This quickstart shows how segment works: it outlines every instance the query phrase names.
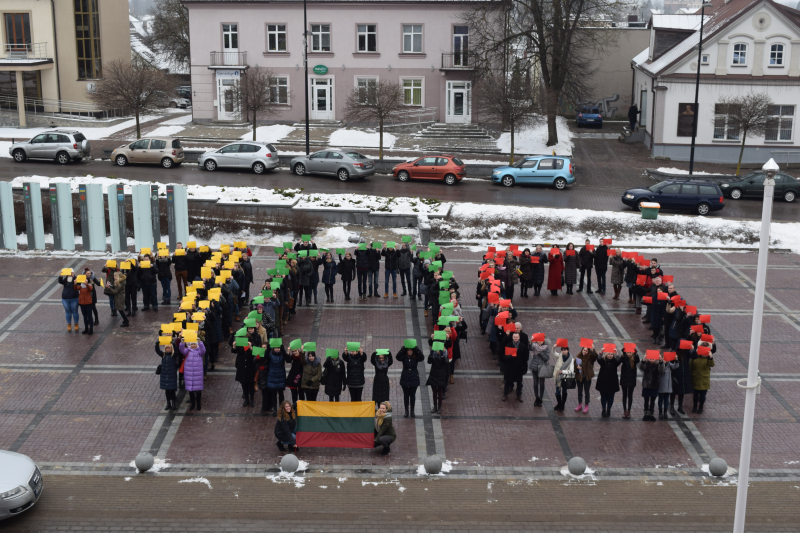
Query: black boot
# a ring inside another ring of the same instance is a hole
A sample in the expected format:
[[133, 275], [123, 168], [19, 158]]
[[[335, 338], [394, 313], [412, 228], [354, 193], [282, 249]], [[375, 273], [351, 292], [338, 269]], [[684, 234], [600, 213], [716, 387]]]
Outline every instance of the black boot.
[[697, 414], [702, 414], [703, 412], [704, 400], [701, 400], [698, 407]]
[[555, 397], [557, 401], [556, 405], [553, 408], [554, 411], [561, 411], [562, 409], [562, 402], [561, 395], [557, 393], [556, 393]]
[[412, 400], [410, 403], [410, 416], [411, 418], [415, 418], [415, 401]]
[[190, 396], [190, 405], [188, 410], [191, 411], [195, 411], [196, 401], [194, 397], [195, 396]]
[[693, 413], [697, 413], [698, 405], [698, 400], [694, 399], [693, 402], [692, 414]]
[[283, 452], [287, 451], [286, 450], [285, 446], [279, 441], [275, 443], [276, 444], [279, 450]]
[[202, 391], [197, 391], [197, 411], [199, 411], [201, 410], [202, 398]]

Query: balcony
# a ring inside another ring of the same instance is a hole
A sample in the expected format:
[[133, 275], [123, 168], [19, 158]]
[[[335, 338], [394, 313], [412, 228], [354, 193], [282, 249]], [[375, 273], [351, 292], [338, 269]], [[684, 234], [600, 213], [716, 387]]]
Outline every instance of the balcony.
[[209, 68], [221, 68], [232, 67], [247, 68], [247, 52], [235, 52], [229, 51], [219, 52], [211, 51], [210, 64]]
[[0, 53], [4, 53], [4, 57], [0, 57], [0, 64], [7, 66], [17, 65], [26, 66], [48, 63], [53, 63], [53, 59], [48, 54], [47, 43], [2, 43]]
[[466, 51], [460, 52], [442, 53], [442, 61], [440, 70], [474, 70], [473, 62], [473, 54]]

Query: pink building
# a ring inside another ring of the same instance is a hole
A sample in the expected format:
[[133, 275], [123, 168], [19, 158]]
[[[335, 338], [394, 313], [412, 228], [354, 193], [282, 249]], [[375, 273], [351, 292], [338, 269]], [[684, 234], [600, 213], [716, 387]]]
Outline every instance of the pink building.
[[[378, 80], [389, 80], [402, 84], [408, 108], [433, 112], [437, 122], [472, 122], [471, 97], [471, 64], [468, 45], [469, 29], [459, 21], [460, 14], [468, 8], [469, 0], [392, 0], [370, 1], [348, 0], [309, 0], [307, 6], [310, 119], [335, 120], [342, 118], [346, 97], [356, 87], [366, 87]], [[236, 120], [231, 91], [246, 68], [258, 65], [272, 69], [276, 76], [273, 99], [286, 107], [282, 114], [270, 120], [278, 122], [300, 121], [305, 118], [303, 54], [303, 1], [295, 0], [183, 0], [189, 11], [191, 47], [191, 71], [194, 121]]]

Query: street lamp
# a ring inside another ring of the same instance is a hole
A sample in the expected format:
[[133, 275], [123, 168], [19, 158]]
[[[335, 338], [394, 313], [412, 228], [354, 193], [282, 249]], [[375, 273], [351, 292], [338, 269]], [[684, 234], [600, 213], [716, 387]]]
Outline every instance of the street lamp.
[[[774, 177], [780, 167], [771, 159], [761, 168], [765, 174], [763, 203], [756, 285], [747, 379], [737, 381], [737, 386], [746, 390], [746, 396], [741, 450], [739, 465], [739, 475], [733, 533], [744, 533], [745, 520], [754, 419], [754, 412], [757, 392], [760, 387], [760, 379], [758, 372], [767, 268], [773, 198], [775, 182]], [[746, 385], [742, 385], [741, 381], [746, 381]]]
[[698, 101], [699, 97], [700, 73], [700, 69], [702, 61], [702, 45], [704, 21], [704, 11], [706, 7], [712, 7], [711, 2], [704, 2], [701, 6], [701, 20], [698, 50], [698, 57], [696, 73], [696, 81], [694, 105], [694, 112], [691, 143], [690, 158], [689, 175], [693, 174], [694, 159], [695, 145], [697, 132], [699, 109]]
[[310, 152], [309, 131], [309, 83], [307, 63], [308, 45], [307, 3], [307, 0], [303, 0], [304, 16], [303, 49], [304, 74], [305, 86], [305, 143], [306, 155], [308, 156]]

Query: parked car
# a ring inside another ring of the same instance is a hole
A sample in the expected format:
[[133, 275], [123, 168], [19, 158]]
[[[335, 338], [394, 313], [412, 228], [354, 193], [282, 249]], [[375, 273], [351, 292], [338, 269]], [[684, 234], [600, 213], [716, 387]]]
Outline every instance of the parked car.
[[312, 154], [296, 157], [290, 162], [290, 167], [295, 174], [301, 176], [307, 174], [335, 175], [341, 181], [346, 181], [352, 177], [357, 178], [364, 178], [374, 175], [375, 171], [374, 162], [359, 152], [348, 150], [324, 150]]
[[557, 189], [562, 190], [575, 183], [576, 179], [573, 172], [573, 167], [570, 158], [562, 156], [552, 156], [540, 155], [521, 158], [510, 166], [498, 167], [492, 171], [492, 183], [502, 183], [505, 187], [510, 187], [516, 184], [534, 184], [551, 185]]
[[191, 101], [188, 99], [180, 97], [171, 97], [169, 101], [169, 107], [174, 108], [180, 108], [185, 109], [191, 106]]
[[217, 150], [207, 152], [198, 157], [198, 166], [212, 172], [218, 168], [251, 168], [255, 174], [261, 174], [273, 170], [280, 165], [277, 149], [270, 143], [251, 141], [240, 141], [224, 146]]
[[[754, 197], [763, 198], [764, 194], [764, 184], [765, 176], [763, 172], [759, 171], [754, 171], [736, 180], [727, 181], [720, 184], [721, 189], [724, 195], [736, 200], [746, 197]], [[774, 196], [777, 198], [782, 198], [787, 202], [793, 202], [800, 193], [800, 180], [785, 173], [780, 172], [775, 175], [775, 185]]]
[[123, 145], [115, 149], [111, 155], [111, 159], [117, 166], [124, 166], [128, 164], [160, 164], [165, 168], [171, 168], [184, 162], [184, 151], [179, 140], [171, 137], [154, 137], [140, 139], [132, 143]]
[[703, 180], [665, 180], [647, 188], [636, 188], [627, 190], [622, 196], [622, 203], [641, 211], [641, 202], [656, 202], [664, 209], [687, 209], [701, 215], [706, 215], [711, 212], [723, 209], [724, 205], [724, 198], [719, 186], [714, 182]]
[[454, 185], [466, 176], [466, 165], [459, 158], [446, 154], [430, 155], [397, 165], [392, 170], [393, 176], [403, 183], [413, 179], [443, 181], [449, 185]]
[[599, 108], [592, 106], [584, 106], [580, 108], [576, 117], [576, 126], [579, 127], [592, 125], [602, 129], [603, 122], [603, 118]]
[[0, 520], [6, 519], [19, 514], [30, 508], [38, 501], [43, 489], [43, 479], [41, 473], [33, 460], [25, 455], [9, 451], [0, 450], [0, 501]]
[[192, 101], [192, 95], [191, 86], [177, 86], [175, 90], [176, 95], [187, 100]]
[[40, 133], [28, 141], [23, 141], [13, 144], [9, 149], [9, 153], [16, 162], [23, 162], [27, 159], [52, 159], [61, 164], [66, 164], [72, 161], [80, 161], [91, 154], [91, 147], [89, 142], [83, 134], [76, 130], [57, 129]]

